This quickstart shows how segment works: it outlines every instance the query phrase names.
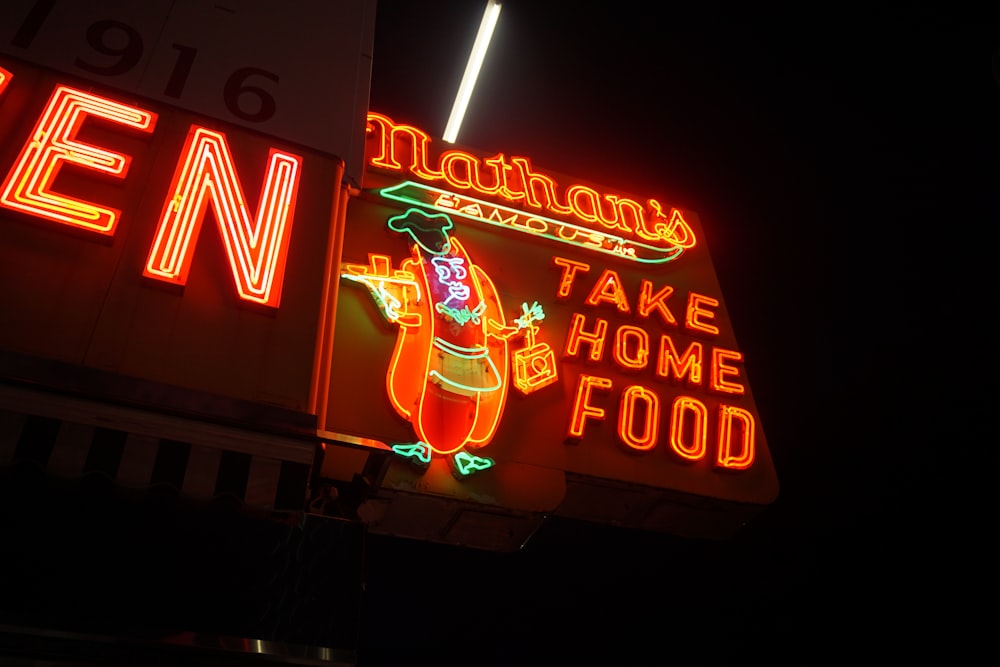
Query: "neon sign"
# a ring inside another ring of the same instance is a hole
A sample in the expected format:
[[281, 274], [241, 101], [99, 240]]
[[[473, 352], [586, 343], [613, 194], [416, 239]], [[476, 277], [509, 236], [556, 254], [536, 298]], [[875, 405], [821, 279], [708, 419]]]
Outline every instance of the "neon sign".
[[194, 254], [188, 249], [197, 239], [208, 203], [212, 205], [240, 297], [245, 300], [276, 306], [279, 299], [299, 177], [301, 157], [271, 149], [256, 220], [251, 222], [244, 194], [239, 182], [225, 135], [202, 127], [192, 126], [173, 180], [172, 193], [165, 202], [161, 220], [143, 274], [147, 277], [184, 285]]
[[156, 120], [155, 115], [136, 107], [122, 104], [64, 86], [57, 86], [18, 158], [0, 189], [0, 205], [54, 221], [106, 235], [113, 235], [120, 212], [97, 204], [66, 196], [52, 190], [52, 185], [64, 164], [72, 164], [117, 178], [124, 178], [127, 173], [130, 157], [79, 141], [76, 136], [85, 119], [89, 116], [144, 132], [151, 132]]
[[[379, 201], [399, 203], [406, 214], [389, 218], [389, 229], [409, 236], [412, 255], [395, 266], [389, 252], [370, 252], [368, 264], [344, 263], [341, 277], [364, 285], [386, 319], [399, 328], [386, 379], [386, 391], [395, 412], [411, 424], [417, 441], [396, 444], [396, 453], [425, 468], [436, 454], [451, 456], [453, 472], [459, 469], [457, 452], [479, 457], [499, 428], [508, 384], [525, 394], [556, 386], [535, 404], [546, 404], [544, 420], [531, 414], [527, 420], [568, 446], [567, 455], [581, 450], [577, 443], [611, 437], [619, 449], [637, 456], [660, 451], [673, 469], [744, 471], [754, 467], [761, 441], [756, 415], [742, 403], [747, 391], [742, 368], [743, 354], [734, 348], [719, 316], [722, 304], [710, 283], [691, 285], [691, 276], [670, 271], [671, 280], [656, 280], [654, 271], [686, 256], [698, 281], [707, 276], [693, 226], [681, 211], [576, 184], [565, 188], [522, 157], [499, 154], [483, 159], [458, 149], [435, 153], [430, 136], [415, 127], [396, 123], [382, 114], [369, 113], [367, 162], [372, 174], [368, 189]], [[487, 285], [485, 265], [507, 290], [552, 279], [550, 298], [523, 302], [521, 318], [506, 312], [496, 297], [467, 281], [466, 273]], [[509, 255], [501, 235], [531, 245], [535, 266], [525, 272], [519, 262], [498, 264], [482, 259], [485, 253]], [[499, 234], [496, 241], [470, 248], [472, 235], [458, 232], [457, 223]], [[563, 336], [561, 351], [539, 342], [532, 308], [546, 318], [544, 337]], [[475, 331], [483, 346], [434, 339], [441, 329], [457, 335]], [[563, 430], [550, 434], [554, 405], [561, 405]], [[536, 264], [546, 248], [551, 248], [547, 272]], [[475, 397], [475, 409], [468, 408], [456, 395]], [[515, 325], [518, 345], [513, 334], [490, 334]], [[460, 248], [454, 258], [441, 248]], [[473, 266], [465, 250], [481, 259]], [[518, 460], [534, 456], [519, 450]]]
[[[388, 397], [397, 414], [410, 422], [417, 437], [415, 442], [393, 444], [394, 452], [421, 467], [429, 465], [433, 453], [448, 456], [455, 475], [461, 477], [493, 467], [493, 459], [473, 453], [489, 444], [499, 425], [507, 398], [512, 363], [515, 368], [514, 387], [526, 395], [549, 385], [558, 378], [553, 350], [534, 339], [545, 313], [539, 303], [521, 305], [521, 315], [508, 318], [497, 289], [486, 271], [475, 263], [454, 231], [454, 222], [445, 214], [428, 215], [414, 208], [387, 221], [388, 228], [406, 238], [412, 256], [393, 269], [387, 256], [371, 255], [367, 265], [344, 263], [341, 276], [366, 287], [388, 321], [399, 327], [386, 382]], [[514, 338], [526, 338], [528, 343], [511, 357], [510, 347]]]
[[[567, 444], [582, 441], [591, 425], [604, 421], [616, 409], [615, 437], [627, 452], [649, 452], [662, 442], [678, 462], [697, 463], [714, 451], [714, 466], [730, 470], [748, 469], [756, 459], [756, 421], [751, 411], [721, 402], [713, 413], [705, 399], [690, 395], [691, 390], [736, 398], [744, 393], [740, 351], [696, 340], [683, 347], [676, 342], [674, 333], [650, 334], [644, 322], [713, 338], [721, 333], [715, 322], [719, 300], [692, 290], [682, 296], [671, 286], [641, 279], [637, 296], [630, 296], [618, 271], [603, 268], [581, 296], [583, 306], [636, 318], [613, 329], [608, 319], [579, 311], [571, 313], [559, 363], [554, 349], [536, 340], [537, 323], [545, 319], [545, 308], [537, 302], [521, 304], [521, 315], [508, 317], [492, 280], [481, 266], [473, 262], [449, 215], [412, 209], [388, 219], [387, 228], [407, 238], [411, 255], [394, 268], [390, 256], [372, 253], [367, 264], [344, 263], [341, 277], [365, 286], [387, 321], [399, 328], [386, 379], [386, 393], [396, 413], [412, 424], [417, 439], [392, 445], [396, 454], [425, 469], [436, 454], [449, 456], [456, 477], [487, 469], [494, 463], [477, 453], [491, 441], [501, 422], [509, 384], [526, 395], [558, 382], [558, 366], [583, 360], [589, 367], [572, 386], [565, 438]], [[558, 272], [553, 296], [565, 303], [591, 270], [589, 264], [554, 255], [551, 263]], [[624, 385], [594, 370], [608, 359], [626, 375], [651, 370], [655, 379], [686, 388], [665, 404], [660, 391], [636, 381]], [[604, 396], [618, 389], [616, 407]], [[715, 430], [714, 448], [709, 443], [710, 424]], [[515, 337], [522, 343], [512, 350]]]
[[[143, 274], [146, 278], [177, 285], [185, 285], [200, 227], [210, 205], [215, 216], [240, 299], [274, 308], [279, 304], [303, 158], [274, 148], [270, 151], [255, 220], [250, 218], [249, 208], [225, 134], [193, 124], [178, 160], [173, 181], [165, 197], [160, 221]], [[66, 164], [98, 176], [126, 179], [132, 157], [79, 139], [80, 128], [89, 122], [109, 124], [125, 131], [152, 134], [158, 118], [154, 112], [60, 84], [54, 90], [0, 188], [0, 207], [74, 228], [97, 237], [113, 237], [122, 213], [114, 208], [57, 191], [57, 176]], [[0, 68], [0, 96], [13, 81], [12, 73]]]
[[[416, 205], [433, 210], [567, 244], [595, 252], [604, 253], [642, 263], [654, 264], [669, 262], [679, 257], [684, 250], [693, 244], [693, 237], [689, 236], [682, 240], [687, 244], [664, 247], [571, 223], [524, 212], [519, 210], [410, 181], [379, 190], [381, 195], [408, 205]], [[678, 215], [673, 221], [678, 224], [683, 221]]]
[[[449, 150], [439, 155], [436, 168], [430, 162], [430, 136], [415, 127], [397, 124], [384, 115], [370, 112], [368, 116], [368, 138], [377, 137], [378, 146], [369, 162], [371, 166], [399, 173], [409, 173], [423, 181], [442, 181], [452, 188], [452, 193], [409, 183], [385, 193], [402, 201], [438, 209], [450, 209], [470, 218], [542, 235], [644, 262], [664, 262], [673, 260], [696, 244], [695, 234], [679, 209], [673, 208], [667, 213], [656, 199], [648, 199], [646, 204], [610, 193], [601, 193], [586, 185], [574, 184], [562, 190], [553, 177], [534, 170], [527, 158], [500, 154], [482, 159], [461, 150]], [[523, 208], [575, 219], [584, 226], [563, 223], [537, 214], [523, 216], [509, 207], [493, 205], [466, 195], [455, 195], [454, 190], [505, 200]]]
[[0, 93], [1, 95], [8, 84], [11, 78], [12, 74], [4, 68], [0, 67]]
[[[608, 345], [610, 325], [608, 319], [573, 312], [563, 348], [563, 361], [583, 358], [588, 364], [602, 363], [610, 346], [610, 360], [624, 372], [635, 373], [652, 365], [655, 379], [683, 384], [687, 389], [705, 389], [716, 395], [740, 396], [746, 392], [737, 363], [743, 360], [742, 352], [712, 345], [706, 359], [704, 343], [693, 340], [680, 355], [672, 334], [660, 333], [655, 357], [652, 338], [644, 327], [628, 323], [619, 325], [613, 333], [613, 345]], [[635, 382], [622, 389], [618, 403], [617, 439], [629, 451], [643, 452], [653, 449], [660, 440], [659, 432], [663, 414], [668, 414], [666, 445], [680, 461], [697, 462], [707, 457], [709, 409], [703, 400], [685, 393], [674, 397], [668, 412], [663, 409], [658, 391]], [[635, 311], [641, 322], [654, 316], [664, 326], [679, 327], [701, 335], [718, 336], [721, 330], [713, 323], [720, 300], [692, 291], [688, 293], [683, 320], [678, 320], [667, 302], [675, 292], [669, 285], [655, 289], [651, 282], [643, 278]], [[756, 459], [756, 420], [751, 412], [739, 406], [720, 403], [714, 424], [717, 434], [715, 466], [731, 470], [748, 469]], [[615, 389], [614, 379], [588, 371], [578, 376], [565, 438], [575, 443], [583, 438], [589, 422], [603, 422], [608, 416], [597, 397]], [[623, 315], [633, 310], [619, 273], [604, 269], [582, 302], [591, 309], [601, 306]], [[561, 272], [555, 297], [564, 300], [569, 297], [577, 280], [591, 270], [588, 264], [554, 256], [553, 263]]]

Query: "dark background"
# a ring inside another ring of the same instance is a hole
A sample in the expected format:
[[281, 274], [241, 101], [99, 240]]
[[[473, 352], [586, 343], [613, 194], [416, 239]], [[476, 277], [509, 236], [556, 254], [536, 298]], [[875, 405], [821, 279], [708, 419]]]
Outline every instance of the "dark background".
[[[779, 499], [731, 540], [707, 543], [552, 518], [517, 554], [501, 554], [369, 536], [361, 630], [361, 664], [518, 664], [548, 658], [627, 664], [742, 664], [760, 659], [801, 664], [831, 657], [902, 660], [930, 656], [961, 664], [989, 643], [997, 585], [995, 470], [1000, 462], [995, 425], [995, 320], [993, 242], [1000, 190], [1000, 89], [991, 64], [1000, 47], [1000, 23], [979, 15], [958, 21], [939, 8], [798, 8], [618, 2], [506, 2], [458, 141], [479, 150], [528, 155], [536, 166], [692, 209], [700, 214], [782, 488]], [[370, 109], [441, 136], [486, 2], [378, 2]]]

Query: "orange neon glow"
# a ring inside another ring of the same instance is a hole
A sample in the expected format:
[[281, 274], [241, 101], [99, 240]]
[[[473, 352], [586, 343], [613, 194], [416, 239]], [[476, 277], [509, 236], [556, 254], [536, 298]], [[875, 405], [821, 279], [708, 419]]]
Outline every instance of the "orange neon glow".
[[[426, 371], [426, 359], [411, 359], [406, 357], [417, 345], [416, 340], [431, 347], [433, 340], [420, 335], [421, 330], [427, 328], [423, 326], [431, 316], [426, 298], [421, 295], [420, 279], [421, 273], [419, 262], [412, 259], [407, 259], [402, 262], [398, 271], [394, 271], [392, 275], [400, 279], [396, 286], [399, 290], [395, 305], [398, 310], [391, 320], [400, 326], [386, 378], [387, 396], [398, 414], [409, 421], [413, 422], [413, 412], [418, 402], [416, 398], [422, 390], [425, 379], [413, 370]], [[407, 276], [412, 277], [413, 283], [406, 282]], [[416, 368], [423, 361], [423, 369]]]
[[596, 306], [603, 302], [614, 304], [620, 313], [630, 313], [630, 307], [621, 279], [615, 270], [605, 269], [601, 276], [595, 284], [591, 292], [585, 300], [586, 305]]
[[[673, 451], [684, 459], [692, 461], [698, 461], [705, 457], [707, 450], [707, 430], [708, 414], [707, 407], [700, 401], [694, 398], [686, 396], [678, 396], [674, 401], [672, 407], [670, 434], [670, 446]], [[690, 436], [689, 442], [685, 442], [686, 433]], [[691, 428], [684, 428], [689, 424]]]
[[[465, 410], [455, 411], [453, 403], [463, 397], [462, 387], [446, 386], [445, 376], [455, 370], [450, 364], [451, 359], [441, 341], [445, 333], [445, 322], [451, 315], [435, 316], [436, 327], [420, 327], [432, 336], [431, 350], [435, 353], [426, 355], [423, 377], [427, 380], [418, 399], [413, 425], [419, 439], [429, 444], [434, 451], [443, 454], [452, 454], [466, 447], [477, 448], [489, 443], [498, 427], [505, 403], [510, 363], [507, 338], [499, 334], [505, 327], [505, 319], [497, 290], [492, 280], [481, 268], [473, 264], [458, 239], [451, 237], [451, 252], [456, 257], [465, 257], [471, 278], [472, 294], [470, 298], [487, 305], [480, 319], [482, 326], [473, 326], [479, 340], [473, 347], [483, 346], [485, 354], [495, 368], [496, 377], [491, 380], [494, 391], [481, 391], [479, 386], [464, 391], [464, 399], [470, 403]], [[423, 260], [421, 267], [427, 292], [431, 293], [430, 280], [438, 278], [429, 275], [430, 263]]]
[[[545, 209], [558, 214], [571, 215], [575, 212], [572, 205], [568, 206], [561, 204], [557, 201], [558, 184], [549, 176], [533, 171], [529, 159], [522, 157], [512, 156], [510, 161], [517, 173], [520, 186], [517, 191], [506, 188], [508, 192], [508, 198], [516, 200], [523, 198], [530, 207], [541, 209]], [[504, 170], [497, 173], [506, 173]]]
[[590, 270], [590, 265], [585, 263], [578, 262], [560, 257], [556, 256], [553, 259], [553, 263], [563, 268], [556, 296], [559, 299], [563, 299], [568, 298], [571, 292], [573, 283], [577, 272], [582, 270], [585, 273]]
[[740, 368], [725, 363], [726, 360], [743, 361], [743, 354], [737, 351], [720, 348], [713, 348], [712, 353], [711, 375], [710, 384], [712, 389], [721, 392], [741, 395], [745, 393], [745, 387], [742, 383], [728, 381], [728, 377], [739, 378]]
[[449, 183], [458, 183], [464, 189], [472, 189], [485, 194], [500, 194], [501, 183], [498, 179], [491, 182], [484, 182], [481, 173], [477, 167], [479, 162], [477, 158], [463, 151], [457, 150], [450, 150], [440, 156], [440, 165], [443, 176]]
[[[717, 462], [718, 466], [730, 469], [745, 469], [750, 467], [755, 459], [755, 421], [753, 415], [747, 410], [735, 406], [721, 405], [719, 412], [719, 425]], [[733, 453], [733, 419], [740, 422], [742, 428], [738, 429], [742, 436], [738, 455]]]
[[[157, 116], [140, 108], [123, 104], [65, 86], [57, 86], [0, 190], [0, 205], [45, 219], [109, 236], [113, 234], [120, 215], [118, 210], [57, 193], [51, 189], [62, 167], [68, 163], [120, 179], [126, 177], [131, 157], [79, 141], [75, 137], [88, 116], [144, 132], [152, 132]], [[0, 85], [5, 85], [9, 74]]]
[[578, 379], [567, 435], [568, 440], [580, 440], [583, 436], [587, 419], [592, 419], [603, 421], [606, 417], [606, 409], [591, 405], [593, 390], [611, 390], [613, 385], [611, 379], [602, 377], [581, 374]]
[[279, 304], [302, 161], [299, 156], [274, 149], [270, 151], [255, 222], [251, 221], [244, 193], [237, 175], [225, 135], [200, 126], [192, 126], [167, 199], [144, 272], [148, 277], [179, 285], [185, 284], [193, 257], [193, 250], [210, 200], [227, 254], [240, 298], [273, 307]]
[[705, 320], [713, 320], [716, 312], [705, 307], [714, 308], [718, 307], [720, 304], [719, 300], [708, 296], [699, 294], [694, 292], [690, 292], [686, 312], [686, 316], [685, 320], [687, 328], [708, 333], [715, 335], [719, 334], [719, 328]]
[[386, 319], [401, 326], [419, 326], [424, 322], [421, 314], [410, 302], [411, 298], [415, 303], [421, 302], [421, 292], [412, 261], [405, 259], [400, 269], [392, 270], [390, 256], [369, 253], [369, 265], [345, 263], [342, 267], [342, 277], [364, 284], [369, 290]]
[[[452, 454], [466, 447], [481, 447], [491, 439], [500, 421], [507, 384], [508, 351], [506, 339], [492, 335], [489, 323], [503, 317], [495, 286], [480, 268], [467, 261], [466, 285], [470, 288], [467, 299], [486, 304], [478, 324], [469, 322], [470, 328], [461, 332], [451, 345], [440, 337], [449, 331], [446, 321], [450, 316], [435, 310], [432, 282], [438, 279], [429, 259], [417, 244], [412, 245], [412, 258], [404, 260], [396, 275], [413, 274], [417, 281], [411, 286], [400, 281], [399, 287], [410, 292], [399, 299], [401, 309], [396, 321], [400, 326], [386, 379], [387, 391], [390, 401], [399, 414], [411, 422], [418, 439], [439, 454]], [[453, 238], [450, 247], [451, 256], [467, 260], [468, 256], [460, 242]], [[469, 373], [466, 388], [446, 382], [441, 378], [454, 378], [458, 372]], [[481, 354], [462, 357], [459, 347], [482, 350]], [[479, 341], [467, 346], [458, 344], [471, 336]], [[485, 376], [487, 368], [496, 376]]]
[[[429, 169], [428, 160], [428, 147], [431, 142], [430, 136], [413, 126], [398, 125], [386, 116], [372, 112], [368, 112], [366, 132], [370, 135], [378, 128], [381, 139], [380, 152], [369, 161], [372, 166], [398, 171], [406, 169], [419, 178], [426, 180], [437, 180], [443, 177], [442, 171]], [[398, 140], [405, 136], [409, 143], [411, 150], [406, 167], [398, 160], [397, 151]]]
[[[656, 393], [638, 385], [631, 385], [622, 394], [619, 412], [618, 433], [623, 443], [630, 448], [639, 451], [646, 451], [655, 447], [658, 437], [660, 411], [659, 406], [659, 399]], [[637, 413], [642, 415], [642, 421], [639, 435], [636, 434]], [[641, 402], [644, 406], [644, 410], [637, 409], [636, 402]]]
[[664, 323], [676, 325], [677, 323], [673, 315], [667, 306], [665, 302], [673, 293], [673, 287], [669, 286], [665, 286], [653, 294], [652, 283], [644, 278], [641, 282], [639, 297], [637, 305], [637, 311], [640, 317], [648, 317], [654, 310], [659, 313]]
[[551, 384], [558, 380], [558, 375], [554, 351], [548, 345], [540, 344], [534, 344], [514, 351], [513, 355], [514, 373], [514, 385], [521, 393], [526, 395]]
[[571, 216], [602, 229], [622, 232], [665, 247], [688, 249], [696, 245], [694, 233], [678, 209], [672, 208], [667, 215], [658, 201], [650, 198], [645, 206], [634, 200], [611, 194], [602, 194], [590, 187], [580, 184], [569, 185], [560, 196], [560, 186], [552, 177], [534, 170], [527, 157], [511, 156], [508, 160], [502, 153], [483, 160], [465, 151], [449, 150], [440, 154], [436, 168], [430, 162], [431, 137], [416, 127], [396, 123], [383, 114], [368, 112], [367, 134], [379, 143], [370, 160], [371, 166], [394, 171], [408, 172], [425, 181], [444, 181], [453, 188], [501, 198], [560, 216]]
[[612, 195], [607, 195], [607, 201], [610, 206], [610, 210], [602, 206], [601, 194], [592, 188], [578, 184], [567, 187], [566, 196], [570, 211], [583, 221], [592, 223], [596, 222], [609, 229], [618, 227], [619, 217], [627, 210], [633, 214], [633, 225], [623, 224], [624, 229], [635, 229], [639, 235], [645, 238], [641, 215], [641, 210], [631, 209], [624, 209], [616, 204], [627, 201]]
[[13, 76], [13, 74], [4, 68], [0, 67], [0, 96], [3, 93], [10, 81]]
[[535, 342], [535, 337], [538, 331], [539, 327], [533, 324], [535, 315], [526, 303], [521, 306], [524, 314], [518, 323], [525, 331], [525, 346], [514, 351], [513, 355], [514, 377], [513, 381], [515, 388], [525, 395], [532, 393], [557, 381], [558, 375], [554, 351], [548, 344]]
[[648, 238], [670, 238], [675, 246], [687, 249], [694, 247], [696, 243], [696, 239], [690, 227], [686, 222], [678, 209], [672, 209], [668, 217], [663, 211], [661, 204], [656, 200], [650, 199], [649, 204], [653, 212], [652, 216], [654, 220], [653, 232]]
[[[522, 304], [522, 314], [508, 321], [493, 281], [482, 268], [473, 262], [460, 240], [449, 233], [454, 223], [444, 214], [428, 215], [414, 208], [404, 214], [388, 219], [390, 230], [406, 235], [412, 256], [394, 270], [387, 256], [371, 254], [368, 265], [343, 264], [341, 276], [366, 286], [388, 319], [400, 326], [386, 378], [388, 396], [397, 413], [410, 422], [419, 441], [394, 445], [395, 452], [428, 465], [432, 452], [451, 456], [461, 475], [491, 467], [493, 461], [472, 456], [465, 450], [482, 448], [491, 441], [500, 422], [506, 400], [511, 366], [515, 369], [514, 385], [526, 395], [558, 380], [554, 355], [547, 344], [535, 341], [538, 324], [546, 316], [539, 303]], [[528, 344], [515, 352], [511, 361], [510, 341], [523, 334]]]
[[644, 329], [631, 325], [622, 325], [616, 330], [613, 356], [616, 362], [626, 369], [635, 370], [640, 370], [646, 367], [649, 357], [649, 351], [650, 343], [648, 334]]
[[579, 313], [573, 313], [564, 348], [564, 357], [575, 357], [579, 354], [581, 342], [590, 344], [588, 359], [592, 362], [599, 362], [603, 356], [603, 352], [608, 326], [608, 321], [597, 317], [595, 329], [591, 331], [584, 331], [586, 317]]
[[696, 341], [691, 343], [682, 355], [678, 354], [672, 339], [667, 335], [662, 335], [660, 349], [656, 372], [658, 377], [665, 378], [673, 378], [679, 381], [686, 379], [690, 384], [700, 385], [702, 381], [703, 355], [703, 347], [701, 343]]

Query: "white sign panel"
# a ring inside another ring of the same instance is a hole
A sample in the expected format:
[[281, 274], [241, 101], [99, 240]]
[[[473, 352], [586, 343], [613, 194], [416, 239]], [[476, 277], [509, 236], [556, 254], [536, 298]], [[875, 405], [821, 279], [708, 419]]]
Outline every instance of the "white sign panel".
[[375, 1], [369, 0], [4, 0], [0, 5], [0, 52], [34, 63], [316, 149], [345, 159], [347, 177], [360, 184], [374, 36]]

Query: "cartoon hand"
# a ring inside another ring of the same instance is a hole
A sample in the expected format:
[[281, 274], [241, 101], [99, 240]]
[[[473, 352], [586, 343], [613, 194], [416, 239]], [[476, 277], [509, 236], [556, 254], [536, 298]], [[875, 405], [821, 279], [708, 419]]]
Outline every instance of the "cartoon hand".
[[522, 304], [522, 316], [515, 318], [515, 322], [520, 330], [521, 329], [532, 327], [534, 322], [543, 320], [545, 316], [542, 306], [536, 301], [529, 307], [526, 302]]

